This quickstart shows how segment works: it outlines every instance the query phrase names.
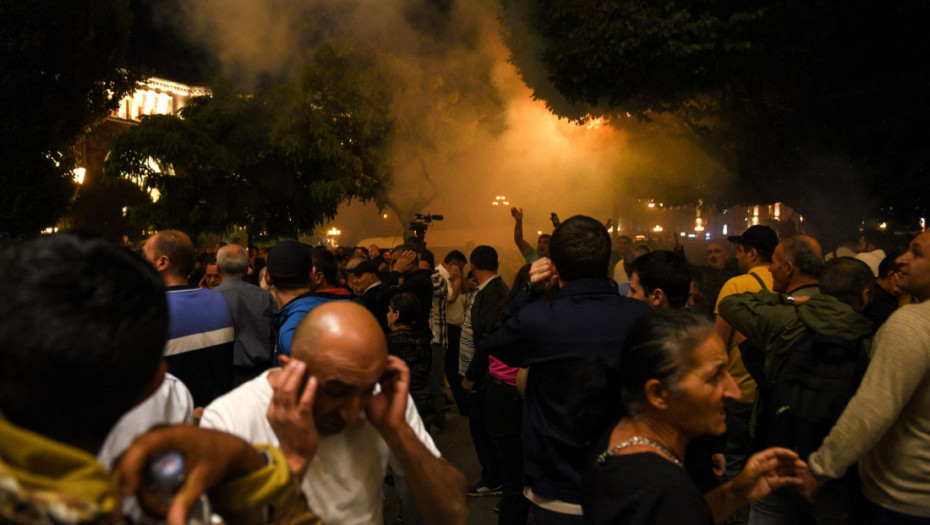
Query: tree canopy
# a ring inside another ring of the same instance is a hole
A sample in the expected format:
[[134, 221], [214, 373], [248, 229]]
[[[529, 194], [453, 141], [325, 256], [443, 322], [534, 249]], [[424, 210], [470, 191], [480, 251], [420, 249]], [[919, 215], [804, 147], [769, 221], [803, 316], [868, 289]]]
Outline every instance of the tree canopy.
[[179, 228], [193, 235], [203, 232], [221, 232], [233, 225], [247, 226], [249, 236], [295, 236], [309, 231], [334, 216], [340, 203], [353, 198], [379, 199], [389, 176], [382, 158], [388, 146], [391, 124], [387, 111], [390, 99], [372, 59], [348, 46], [322, 45], [294, 81], [252, 94], [238, 93], [229, 83], [217, 81], [210, 96], [194, 98], [179, 116], [145, 116], [138, 126], [113, 138], [111, 155], [104, 166], [104, 174], [110, 178], [129, 178], [158, 193], [158, 200], [131, 210], [157, 228]]
[[930, 72], [923, 66], [930, 58], [930, 43], [922, 36], [930, 18], [930, 5], [914, 0], [897, 2], [818, 0], [795, 0], [615, 2], [606, 0], [502, 0], [512, 57], [527, 84], [559, 115], [575, 119], [630, 114], [687, 135], [713, 158], [739, 178], [737, 185], [700, 192], [687, 187], [672, 197], [679, 201], [715, 200], [721, 203], [757, 199], [785, 202], [802, 213], [827, 234], [850, 233], [864, 216], [897, 206], [895, 213], [928, 205], [914, 202], [914, 194], [927, 195], [929, 151], [921, 145], [930, 111]]
[[0, 157], [0, 230], [16, 235], [37, 231], [54, 224], [67, 208], [75, 189], [71, 174], [76, 162], [71, 147], [89, 128], [114, 108], [122, 95], [134, 87], [135, 75], [126, 68], [125, 57], [127, 50], [131, 18], [127, 0], [77, 0], [66, 2], [46, 0], [25, 2], [3, 2], [0, 8], [0, 109]]

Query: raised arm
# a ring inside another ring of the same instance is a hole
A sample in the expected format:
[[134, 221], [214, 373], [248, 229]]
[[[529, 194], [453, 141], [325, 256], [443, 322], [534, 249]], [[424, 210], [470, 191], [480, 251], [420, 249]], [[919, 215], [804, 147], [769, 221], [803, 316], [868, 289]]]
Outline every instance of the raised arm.
[[515, 220], [514, 233], [514, 241], [523, 256], [525, 256], [533, 250], [532, 246], [524, 240], [522, 223], [523, 213], [522, 208], [517, 208], [515, 207], [511, 209], [511, 214]]
[[389, 355], [384, 376], [381, 382], [381, 392], [373, 396], [366, 409], [367, 416], [386, 442], [401, 468], [407, 481], [417, 509], [427, 522], [448, 525], [461, 525], [466, 523], [469, 511], [466, 501], [467, 482], [463, 474], [442, 458], [434, 456], [406, 421], [406, 414], [409, 397], [409, 370], [401, 359]]

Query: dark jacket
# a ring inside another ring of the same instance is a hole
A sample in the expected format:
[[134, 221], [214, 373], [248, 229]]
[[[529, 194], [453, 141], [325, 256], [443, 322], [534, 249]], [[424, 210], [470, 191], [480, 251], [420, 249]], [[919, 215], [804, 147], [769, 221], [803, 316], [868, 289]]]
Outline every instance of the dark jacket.
[[477, 384], [481, 382], [487, 374], [489, 365], [488, 352], [484, 347], [484, 343], [490, 333], [492, 328], [500, 318], [509, 289], [499, 276], [494, 276], [484, 288], [477, 292], [471, 310], [471, 316], [475, 353], [465, 376], [471, 381]]
[[575, 376], [588, 360], [595, 357], [618, 355], [631, 324], [650, 309], [645, 303], [621, 296], [605, 277], [567, 282], [553, 301], [533, 301], [523, 292], [505, 309], [503, 321], [484, 341], [486, 351], [511, 366], [529, 367], [523, 425], [524, 455], [524, 469], [527, 481], [536, 495], [572, 503], [580, 504], [581, 470], [587, 454], [586, 445], [577, 441], [565, 424], [568, 393]]

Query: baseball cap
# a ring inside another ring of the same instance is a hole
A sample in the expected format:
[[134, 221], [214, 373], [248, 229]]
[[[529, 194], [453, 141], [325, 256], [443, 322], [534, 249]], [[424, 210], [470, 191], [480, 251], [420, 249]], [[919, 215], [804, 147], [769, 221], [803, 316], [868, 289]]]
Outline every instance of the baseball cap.
[[755, 225], [747, 229], [743, 234], [736, 236], [729, 236], [728, 239], [731, 242], [747, 245], [755, 248], [761, 252], [769, 254], [773, 253], [779, 241], [776, 232], [768, 226], [764, 225]]
[[312, 270], [312, 261], [309, 247], [295, 240], [287, 240], [279, 243], [272, 248], [268, 255], [266, 266], [268, 274], [274, 279], [307, 279]]

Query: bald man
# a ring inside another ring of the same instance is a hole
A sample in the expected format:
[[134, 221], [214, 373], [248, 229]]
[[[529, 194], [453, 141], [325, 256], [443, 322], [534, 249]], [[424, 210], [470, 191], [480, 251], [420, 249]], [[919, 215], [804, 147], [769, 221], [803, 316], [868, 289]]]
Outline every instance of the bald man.
[[421, 422], [409, 394], [409, 371], [400, 359], [388, 355], [383, 330], [368, 310], [356, 303], [330, 302], [313, 309], [299, 324], [292, 343], [292, 358], [281, 356], [282, 368], [270, 370], [208, 406], [200, 426], [229, 432], [251, 443], [271, 443], [285, 451], [291, 471], [303, 477], [302, 488], [312, 508], [318, 509], [325, 523], [356, 524], [383, 524], [383, 480], [388, 464], [403, 474], [412, 492], [416, 508], [428, 523], [465, 524], [468, 512], [465, 500], [466, 478], [443, 459]]
[[232, 310], [236, 329], [233, 362], [234, 383], [237, 386], [257, 376], [272, 366], [274, 343], [277, 336], [273, 322], [276, 307], [273, 295], [257, 286], [244, 281], [249, 269], [249, 257], [245, 248], [236, 244], [229, 244], [222, 247], [217, 251], [216, 259], [221, 282], [213, 289], [224, 297]]
[[769, 269], [772, 275], [773, 283], [773, 291], [791, 296], [809, 296], [818, 293], [817, 286], [819, 277], [824, 267], [821, 245], [816, 239], [805, 235], [798, 235], [785, 240], [778, 244], [773, 254], [772, 263]]

